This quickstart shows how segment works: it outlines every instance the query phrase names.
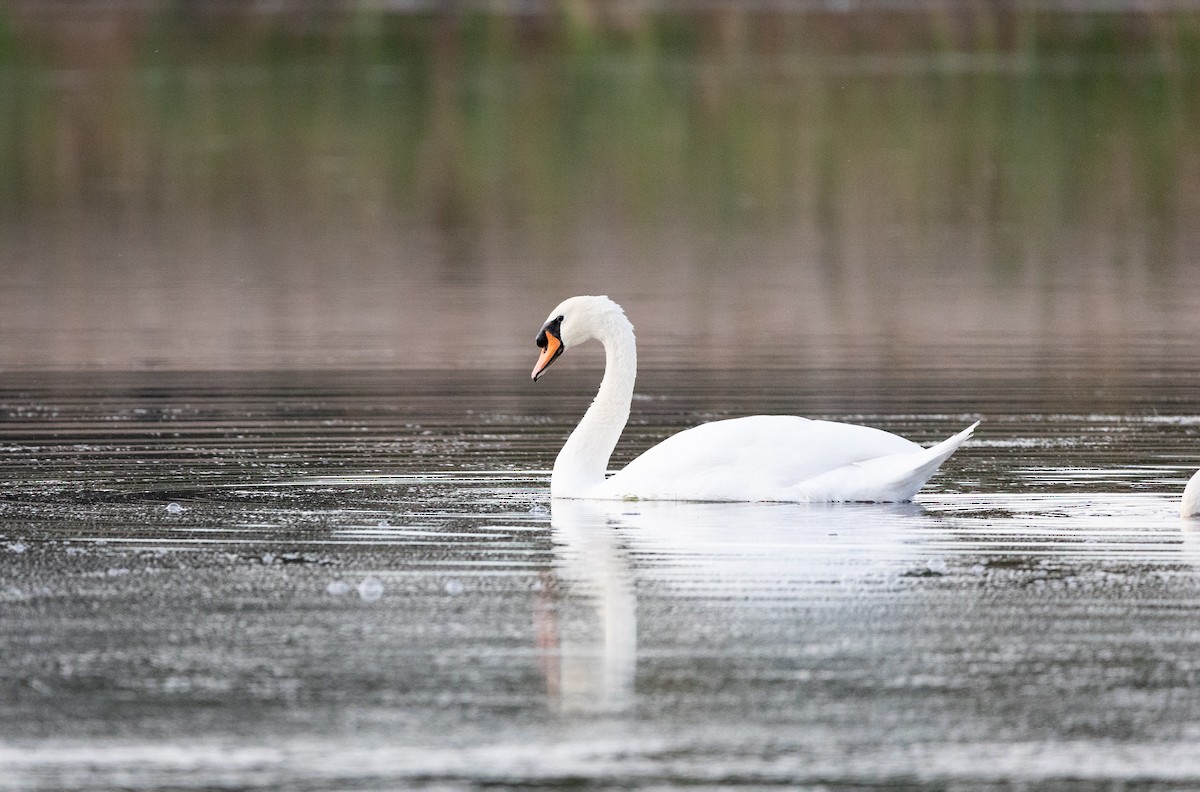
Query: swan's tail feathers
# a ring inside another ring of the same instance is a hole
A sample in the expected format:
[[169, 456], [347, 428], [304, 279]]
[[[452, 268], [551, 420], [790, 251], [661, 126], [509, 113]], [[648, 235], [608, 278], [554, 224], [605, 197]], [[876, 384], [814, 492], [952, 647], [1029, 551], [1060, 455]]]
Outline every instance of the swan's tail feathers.
[[909, 502], [946, 460], [968, 439], [979, 424], [978, 421], [961, 432], [931, 447], [912, 452], [893, 454], [866, 460], [842, 467], [805, 482], [801, 485], [810, 500], [831, 500], [853, 502]]
[[914, 452], [911, 456], [917, 464], [906, 473], [900, 471], [895, 480], [897, 488], [907, 493], [900, 500], [909, 501], [938, 469], [971, 435], [980, 422], [977, 421], [966, 429], [939, 443], [920, 452]]

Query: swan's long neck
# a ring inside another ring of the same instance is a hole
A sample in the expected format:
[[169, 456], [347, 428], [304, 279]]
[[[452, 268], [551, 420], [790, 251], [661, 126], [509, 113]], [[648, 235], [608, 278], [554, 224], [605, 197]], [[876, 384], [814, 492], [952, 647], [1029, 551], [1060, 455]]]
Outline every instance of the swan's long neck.
[[606, 350], [605, 372], [596, 396], [583, 417], [562, 448], [556, 459], [551, 479], [551, 497], [586, 497], [588, 490], [604, 481], [608, 463], [629, 416], [637, 369], [635, 337], [630, 323], [622, 315], [596, 334]]

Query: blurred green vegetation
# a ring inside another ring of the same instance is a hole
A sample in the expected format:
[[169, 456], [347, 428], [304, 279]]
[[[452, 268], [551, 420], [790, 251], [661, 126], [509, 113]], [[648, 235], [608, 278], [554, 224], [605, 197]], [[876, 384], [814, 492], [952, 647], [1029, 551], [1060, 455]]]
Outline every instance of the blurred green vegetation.
[[287, 225], [355, 227], [512, 228], [548, 237], [582, 227], [774, 229], [803, 224], [832, 229], [900, 224], [935, 235], [944, 227], [979, 226], [1001, 253], [1008, 244], [1017, 257], [1029, 238], [1058, 238], [1056, 229], [1142, 226], [1164, 251], [1200, 209], [1200, 11], [1079, 13], [987, 4], [943, 4], [939, 9], [786, 12], [731, 4], [701, 12], [649, 13], [632, 6], [566, 0], [533, 15], [455, 4], [450, 10], [401, 13], [355, 6], [298, 4], [265, 14], [235, 4], [169, 3], [152, 7], [115, 4], [15, 3], [0, 7], [0, 220], [11, 225], [73, 223], [83, 216], [113, 224]]

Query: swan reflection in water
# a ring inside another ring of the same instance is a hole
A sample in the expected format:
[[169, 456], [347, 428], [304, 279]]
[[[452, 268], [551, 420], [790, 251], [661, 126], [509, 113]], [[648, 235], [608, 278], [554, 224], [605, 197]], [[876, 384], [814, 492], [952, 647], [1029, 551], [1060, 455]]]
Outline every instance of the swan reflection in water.
[[551, 585], [545, 585], [535, 613], [544, 674], [550, 694], [566, 711], [620, 711], [632, 705], [637, 644], [637, 604], [632, 563], [621, 533], [605, 511], [588, 502], [556, 500], [552, 507], [551, 523], [554, 546], [554, 564]]
[[535, 614], [542, 669], [552, 701], [565, 712], [620, 712], [634, 706], [638, 645], [638, 596], [677, 603], [670, 622], [659, 619], [653, 626], [656, 638], [667, 638], [660, 631], [689, 626], [674, 621], [689, 614], [688, 600], [762, 599], [766, 608], [787, 600], [799, 601], [836, 591], [856, 591], [893, 583], [898, 576], [933, 564], [916, 531], [930, 520], [916, 504], [832, 505], [652, 502], [605, 502], [557, 499], [552, 502], [553, 572], [542, 587]]

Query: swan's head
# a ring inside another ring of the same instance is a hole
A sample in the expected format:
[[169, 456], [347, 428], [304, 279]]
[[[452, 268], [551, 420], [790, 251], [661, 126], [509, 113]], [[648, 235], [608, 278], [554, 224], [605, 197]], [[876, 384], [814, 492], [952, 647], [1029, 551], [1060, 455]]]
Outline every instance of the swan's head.
[[536, 336], [535, 341], [541, 352], [531, 375], [535, 382], [545, 371], [566, 349], [593, 339], [604, 340], [614, 333], [624, 331], [632, 335], [632, 327], [620, 306], [606, 296], [576, 296], [563, 301], [552, 311]]

